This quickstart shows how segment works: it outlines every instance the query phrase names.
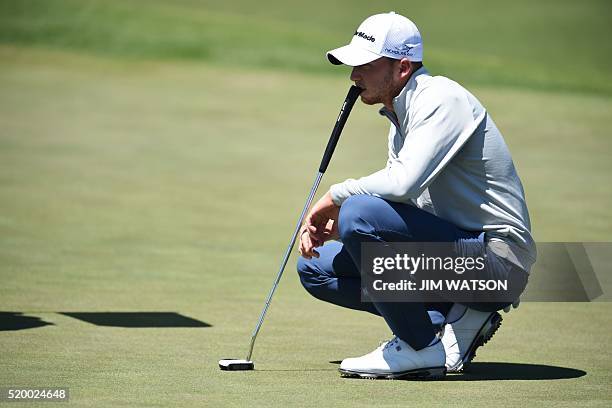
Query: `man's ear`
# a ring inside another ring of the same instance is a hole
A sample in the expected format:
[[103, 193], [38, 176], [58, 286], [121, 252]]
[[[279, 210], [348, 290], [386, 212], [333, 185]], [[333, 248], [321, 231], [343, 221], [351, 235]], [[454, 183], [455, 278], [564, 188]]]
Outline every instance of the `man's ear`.
[[400, 60], [398, 65], [400, 77], [401, 78], [403, 79], [410, 76], [413, 72], [414, 71], [413, 67], [411, 63], [407, 58], [404, 58]]

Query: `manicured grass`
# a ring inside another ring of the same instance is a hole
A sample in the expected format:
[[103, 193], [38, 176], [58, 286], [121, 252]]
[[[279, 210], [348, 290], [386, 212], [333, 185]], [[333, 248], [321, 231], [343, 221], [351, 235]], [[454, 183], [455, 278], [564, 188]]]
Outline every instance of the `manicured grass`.
[[448, 0], [417, 4], [397, 0], [381, 2], [360, 0], [291, 2], [276, 0], [254, 2], [243, 0], [231, 1], [151, 0], [146, 2], [118, 0], [0, 0], [0, 43], [70, 50], [129, 58], [198, 60], [248, 69], [254, 67], [325, 73], [337, 71], [325, 61], [324, 52], [348, 42], [357, 25], [368, 15], [393, 10], [410, 16], [421, 29], [425, 42], [425, 58], [432, 70], [443, 72], [462, 82], [473, 84], [596, 93], [612, 95], [612, 82], [609, 67], [612, 62], [612, 44], [604, 39], [612, 37], [609, 21], [612, 5], [608, 0], [563, 0], [496, 2], [481, 0], [456, 1]]
[[[217, 370], [216, 361], [225, 357], [243, 358], [255, 323], [314, 172], [347, 84], [345, 79], [292, 73], [254, 71], [170, 62], [130, 62], [3, 47], [0, 52], [4, 62], [0, 79], [0, 215], [0, 309], [42, 318], [53, 325], [27, 330], [1, 332], [0, 385], [69, 386], [72, 406], [315, 405], [356, 406], [431, 405], [575, 405], [604, 406], [609, 404], [612, 359], [606, 346], [612, 327], [609, 303], [577, 304], [525, 304], [509, 315], [497, 336], [479, 353], [473, 374], [440, 382], [378, 382], [341, 380], [332, 361], [366, 352], [390, 334], [380, 319], [320, 304], [301, 290], [292, 266], [288, 268], [257, 343], [255, 372], [230, 373]], [[610, 98], [479, 88], [472, 91], [486, 103], [506, 135], [525, 183], [536, 236], [543, 240], [609, 240], [612, 220], [607, 210], [610, 202], [607, 124]], [[377, 169], [385, 149], [386, 124], [372, 108], [356, 105], [321, 189], [337, 180]], [[212, 324], [209, 328], [118, 328], [95, 326], [55, 312], [114, 312], [172, 311]]]
[[[356, 24], [370, 13], [394, 9], [414, 17], [425, 37], [428, 69], [463, 82], [485, 104], [505, 136], [525, 186], [534, 234], [539, 241], [611, 241], [612, 234], [611, 99], [609, 1], [437, 2], [409, 5], [404, 2], [266, 2], [66, 0], [0, 0], [0, 312], [16, 312], [51, 323], [34, 329], [0, 331], [0, 386], [70, 387], [71, 406], [515, 406], [610, 406], [612, 358], [609, 348], [612, 324], [610, 303], [527, 303], [504, 317], [502, 328], [489, 344], [479, 351], [473, 371], [437, 382], [364, 381], [340, 379], [335, 361], [367, 352], [390, 334], [381, 319], [319, 303], [302, 290], [294, 271], [295, 255], [290, 261], [259, 338], [253, 372], [222, 372], [216, 366], [220, 357], [244, 358], [253, 329], [319, 162], [348, 83], [348, 70], [327, 65], [322, 52], [347, 41]], [[324, 191], [331, 183], [377, 170], [385, 163], [387, 123], [372, 107], [356, 104], [320, 190]], [[150, 328], [106, 327], [80, 321], [59, 312], [173, 312], [208, 323], [212, 327]], [[9, 314], [1, 314], [0, 327], [8, 327]]]

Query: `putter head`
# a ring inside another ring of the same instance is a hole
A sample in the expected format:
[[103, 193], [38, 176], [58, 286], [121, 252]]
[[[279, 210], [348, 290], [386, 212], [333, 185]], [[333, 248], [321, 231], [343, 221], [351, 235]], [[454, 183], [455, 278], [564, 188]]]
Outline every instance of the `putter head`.
[[254, 370], [254, 364], [251, 360], [237, 359], [223, 359], [219, 361], [219, 367], [221, 370], [238, 371], [250, 370]]

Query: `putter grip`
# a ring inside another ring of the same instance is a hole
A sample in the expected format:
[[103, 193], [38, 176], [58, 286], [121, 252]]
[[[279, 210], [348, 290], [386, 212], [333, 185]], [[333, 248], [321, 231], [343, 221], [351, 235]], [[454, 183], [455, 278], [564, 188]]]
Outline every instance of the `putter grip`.
[[327, 145], [319, 168], [319, 173], [325, 173], [341, 134], [343, 128], [354, 104], [362, 89], [353, 85], [350, 88], [343, 104]]

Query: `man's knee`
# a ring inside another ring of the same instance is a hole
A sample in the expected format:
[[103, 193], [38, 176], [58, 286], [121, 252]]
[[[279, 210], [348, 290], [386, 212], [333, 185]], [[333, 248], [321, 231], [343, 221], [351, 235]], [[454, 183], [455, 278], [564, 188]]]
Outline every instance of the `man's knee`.
[[309, 272], [312, 270], [311, 261], [301, 256], [298, 259], [296, 267], [297, 267], [297, 272], [301, 279], [303, 277], [301, 276], [306, 276], [311, 273]]
[[320, 285], [322, 280], [325, 280], [325, 278], [317, 267], [315, 263], [318, 258], [307, 259], [300, 256], [297, 263], [297, 271], [301, 282], [304, 287], [309, 291], [314, 286]]
[[326, 285], [328, 284], [331, 277], [321, 272], [320, 268], [318, 268], [316, 264], [317, 258], [307, 259], [303, 257], [299, 257], [297, 264], [297, 271], [302, 285], [306, 290], [309, 293], [316, 298], [325, 300], [324, 294]]
[[345, 241], [361, 233], [373, 233], [372, 220], [384, 210], [385, 201], [378, 197], [367, 195], [356, 195], [348, 198], [341, 206], [338, 221], [338, 229], [341, 240]]
[[309, 260], [301, 256], [298, 259], [296, 267], [299, 276], [302, 283], [304, 279], [308, 279], [308, 277], [312, 275], [312, 271], [313, 269], [311, 264], [311, 260]]

